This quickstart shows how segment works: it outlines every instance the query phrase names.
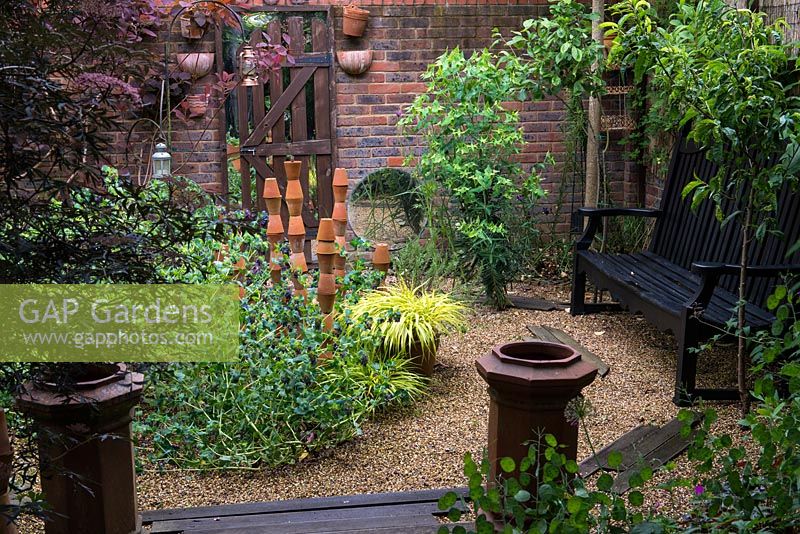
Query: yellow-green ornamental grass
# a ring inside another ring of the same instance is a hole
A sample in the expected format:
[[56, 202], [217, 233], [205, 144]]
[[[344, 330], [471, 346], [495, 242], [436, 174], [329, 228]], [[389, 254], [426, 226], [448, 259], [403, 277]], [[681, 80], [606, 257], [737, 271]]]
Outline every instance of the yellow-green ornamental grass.
[[467, 308], [446, 294], [434, 291], [426, 291], [420, 287], [414, 287], [403, 280], [399, 280], [396, 285], [381, 288], [367, 294], [354, 305], [351, 311], [355, 319], [361, 317], [371, 319], [371, 330], [379, 334], [383, 340], [383, 349], [389, 354], [409, 354], [413, 345], [418, 342], [424, 351], [435, 350], [438, 337], [451, 331], [463, 331], [466, 327], [465, 313]]

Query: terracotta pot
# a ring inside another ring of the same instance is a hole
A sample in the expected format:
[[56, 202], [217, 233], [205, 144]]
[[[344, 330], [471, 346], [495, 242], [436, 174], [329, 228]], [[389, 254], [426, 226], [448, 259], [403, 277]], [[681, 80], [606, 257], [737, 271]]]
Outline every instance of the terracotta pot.
[[327, 315], [326, 315], [323, 320], [323, 326], [324, 330], [329, 332], [333, 330], [334, 317], [332, 313]]
[[302, 197], [300, 198], [291, 198], [287, 197], [285, 200], [290, 217], [301, 217], [302, 211], [303, 201]]
[[289, 236], [305, 236], [306, 230], [301, 216], [292, 216], [289, 218], [289, 222], [287, 234]]
[[267, 236], [283, 236], [284, 232], [284, 227], [280, 216], [269, 217], [267, 228]]
[[280, 285], [282, 282], [282, 274], [281, 270], [279, 266], [276, 268], [271, 268], [270, 273], [270, 277], [272, 281], [273, 285]]
[[318, 255], [334, 255], [338, 253], [337, 250], [338, 250], [335, 241], [317, 241], [317, 249], [316, 251]]
[[191, 12], [185, 12], [180, 18], [180, 26], [181, 34], [184, 38], [194, 40], [201, 39], [204, 35], [207, 27], [199, 27], [191, 16]]
[[333, 272], [335, 276], [343, 277], [346, 273], [346, 257], [338, 255], [334, 256], [334, 267]]
[[369, 16], [369, 11], [358, 7], [354, 5], [348, 5], [350, 6], [345, 6], [343, 16], [343, 32], [346, 36], [355, 37], [361, 37], [364, 33]]
[[141, 531], [141, 518], [138, 513], [131, 424], [134, 408], [142, 397], [143, 374], [128, 372], [124, 364], [96, 364], [83, 367], [88, 374], [75, 385], [80, 394], [66, 397], [52, 386], [28, 383], [15, 400], [18, 409], [32, 418], [38, 434], [42, 492], [52, 511], [44, 529], [48, 533], [118, 532], [133, 533]]
[[337, 242], [341, 241], [341, 244], [344, 245], [347, 226], [347, 222], [345, 219], [344, 221], [334, 220], [334, 232], [336, 236], [336, 240]]
[[334, 259], [336, 255], [335, 253], [329, 254], [324, 254], [317, 252], [319, 270], [321, 274], [332, 274], [333, 272]]
[[320, 276], [317, 290], [318, 294], [325, 295], [335, 295], [336, 291], [335, 286], [335, 277], [331, 274], [321, 274]]
[[302, 252], [304, 250], [305, 240], [305, 235], [289, 235], [288, 239], [291, 251], [295, 253]]
[[307, 265], [304, 252], [293, 252], [291, 255], [291, 263], [293, 267], [299, 270], [304, 273], [308, 271]]
[[375, 245], [375, 250], [372, 256], [372, 263], [380, 270], [385, 272], [388, 268], [390, 263], [390, 256], [388, 244], [384, 243], [379, 243]]
[[345, 186], [333, 186], [333, 192], [335, 201], [339, 203], [344, 203], [347, 198], [347, 191], [349, 189]]
[[319, 220], [319, 225], [317, 235], [317, 240], [321, 242], [327, 241], [328, 242], [333, 242], [335, 239], [333, 220], [330, 218], [323, 218]]
[[349, 184], [348, 174], [345, 168], [335, 168], [332, 184], [334, 187], [341, 186], [347, 187]]
[[337, 51], [337, 61], [344, 72], [352, 76], [358, 76], [368, 71], [371, 65], [373, 56], [372, 50], [341, 50]]
[[277, 198], [266, 198], [265, 201], [268, 213], [274, 218], [280, 218], [280, 215], [282, 200], [281, 196]]
[[302, 161], [298, 160], [294, 160], [290, 161], [284, 161], [284, 167], [288, 181], [295, 181], [299, 180], [300, 175], [302, 167]]
[[246, 262], [244, 258], [240, 258], [234, 265], [235, 270], [242, 270], [246, 269]]
[[610, 51], [617, 36], [616, 32], [612, 32], [604, 36], [603, 41], [605, 48], [607, 52]]
[[280, 199], [281, 195], [277, 180], [276, 178], [266, 178], [264, 184], [263, 192], [262, 197], [266, 199]]
[[194, 79], [201, 78], [209, 74], [212, 70], [214, 66], [215, 53], [178, 53], [176, 56], [179, 70], [191, 74]]
[[185, 99], [189, 112], [189, 116], [193, 118], [203, 117], [205, 115], [208, 105], [208, 98], [204, 95], [188, 95]]
[[332, 215], [332, 219], [337, 222], [347, 222], [347, 208], [345, 202], [335, 202]]
[[417, 372], [422, 375], [429, 377], [433, 376], [433, 371], [436, 359], [436, 353], [438, 349], [440, 341], [437, 336], [433, 347], [427, 347], [425, 350], [419, 342], [415, 342], [412, 346], [409, 352], [409, 358], [412, 368]]

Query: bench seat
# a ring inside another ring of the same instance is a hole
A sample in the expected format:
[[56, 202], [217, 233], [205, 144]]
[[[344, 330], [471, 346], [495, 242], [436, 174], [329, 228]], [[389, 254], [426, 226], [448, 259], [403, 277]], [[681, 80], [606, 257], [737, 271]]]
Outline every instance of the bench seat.
[[[665, 329], [679, 335], [683, 322], [681, 316], [684, 309], [692, 303], [695, 294], [699, 291], [701, 283], [700, 276], [650, 252], [630, 254], [605, 254], [590, 250], [577, 251], [586, 271], [593, 271], [588, 275], [600, 289], [607, 290], [629, 310], [642, 313], [651, 322], [663, 325]], [[711, 329], [721, 329], [735, 315], [736, 295], [718, 285], [715, 289], [706, 309], [698, 312], [701, 321], [707, 323]], [[774, 318], [772, 314], [748, 302], [746, 306], [746, 323], [754, 329], [762, 329], [770, 325]]]

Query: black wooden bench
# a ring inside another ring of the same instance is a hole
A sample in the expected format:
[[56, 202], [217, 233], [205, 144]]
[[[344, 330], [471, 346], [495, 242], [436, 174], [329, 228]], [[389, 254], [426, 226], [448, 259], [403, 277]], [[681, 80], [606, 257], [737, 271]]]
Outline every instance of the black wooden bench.
[[[711, 335], [720, 332], [734, 315], [738, 292], [738, 261], [741, 249], [739, 224], [731, 223], [722, 228], [716, 219], [712, 202], [704, 202], [695, 213], [690, 210], [689, 199], [681, 199], [682, 190], [695, 174], [702, 178], [711, 178], [717, 170], [691, 142], [681, 139], [674, 150], [660, 209], [582, 208], [578, 211], [589, 222], [575, 246], [571, 314], [576, 315], [623, 306], [632, 311], [641, 313], [659, 329], [672, 331], [677, 338], [678, 350], [674, 403], [685, 406], [697, 398], [726, 400], [739, 398], [736, 390], [696, 388], [697, 354], [689, 350]], [[767, 328], [775, 318], [765, 309], [766, 299], [783, 273], [800, 271], [800, 253], [788, 259], [785, 254], [800, 237], [800, 195], [787, 188], [780, 195], [778, 225], [784, 235], [769, 235], [751, 247], [752, 266], [748, 270], [746, 321], [751, 330]], [[594, 238], [602, 230], [604, 218], [611, 216], [652, 217], [656, 219], [651, 242], [646, 252], [629, 254], [601, 253], [591, 249]], [[587, 303], [585, 297], [587, 277], [598, 289], [610, 291], [617, 303]]]

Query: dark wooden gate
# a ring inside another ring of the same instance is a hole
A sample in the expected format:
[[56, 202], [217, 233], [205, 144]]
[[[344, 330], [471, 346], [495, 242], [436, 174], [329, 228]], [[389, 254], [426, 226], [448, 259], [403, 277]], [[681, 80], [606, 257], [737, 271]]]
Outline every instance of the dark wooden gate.
[[[263, 31], [274, 44], [280, 42], [283, 31], [290, 37], [289, 51], [294, 61], [274, 72], [256, 87], [238, 87], [238, 112], [240, 141], [243, 208], [265, 210], [265, 203], [261, 195], [265, 178], [277, 177], [281, 192], [285, 191], [286, 180], [283, 165], [288, 155], [303, 161], [301, 181], [306, 198], [303, 215], [309, 239], [316, 236], [319, 218], [331, 216], [333, 206], [332, 179], [334, 164], [334, 131], [332, 127], [332, 101], [334, 77], [333, 72], [331, 18], [329, 9], [298, 6], [290, 8], [266, 7], [261, 10], [274, 13], [275, 17]], [[250, 40], [251, 45], [256, 45], [263, 40], [262, 31], [254, 31]], [[255, 191], [251, 190], [252, 172], [255, 172]], [[283, 211], [284, 224], [289, 219], [285, 204]]]

